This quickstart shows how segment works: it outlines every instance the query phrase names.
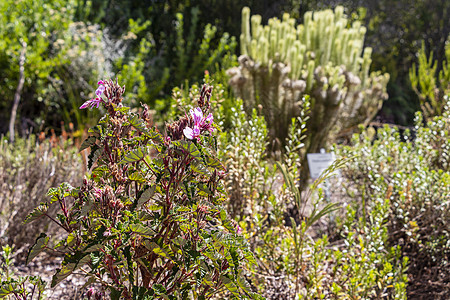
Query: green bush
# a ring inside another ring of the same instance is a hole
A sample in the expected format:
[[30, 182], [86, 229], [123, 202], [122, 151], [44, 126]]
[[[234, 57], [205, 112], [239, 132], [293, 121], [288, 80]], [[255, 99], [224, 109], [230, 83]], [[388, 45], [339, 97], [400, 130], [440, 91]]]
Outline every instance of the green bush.
[[418, 54], [419, 62], [417, 72], [415, 63], [409, 71], [409, 78], [413, 88], [419, 97], [422, 110], [422, 112], [427, 120], [433, 117], [442, 115], [444, 107], [446, 104], [444, 97], [450, 93], [450, 70], [449, 66], [450, 56], [450, 38], [447, 38], [445, 49], [445, 59], [442, 63], [442, 69], [437, 75], [437, 61], [433, 61], [433, 52], [431, 51], [428, 58], [426, 54], [424, 42]]
[[[251, 272], [249, 280], [256, 290], [268, 299], [274, 299], [282, 297], [289, 299], [297, 298], [340, 299], [388, 297], [405, 300], [407, 279], [405, 275], [407, 260], [402, 258], [400, 250], [389, 245], [388, 228], [386, 224], [389, 216], [389, 197], [384, 195], [369, 207], [371, 218], [364, 220], [356, 215], [358, 204], [353, 203], [347, 207], [346, 212], [339, 223], [340, 230], [328, 230], [334, 235], [330, 237], [323, 235], [318, 222], [328, 214], [339, 214], [336, 210], [338, 204], [328, 202], [318, 185], [324, 178], [317, 181], [311, 189], [301, 193], [296, 186], [298, 182], [298, 169], [302, 167], [299, 158], [299, 152], [303, 149], [309, 99], [304, 98], [304, 115], [292, 120], [289, 137], [283, 158], [284, 164], [273, 165], [264, 154], [267, 141], [267, 129], [263, 118], [254, 113], [250, 116], [246, 115], [242, 108], [242, 102], [238, 101], [231, 119], [231, 129], [222, 134], [220, 141], [228, 173], [227, 189], [230, 196], [229, 205], [256, 255], [257, 264], [249, 267]], [[333, 228], [334, 224], [331, 217], [325, 221], [326, 227]], [[342, 167], [342, 162], [332, 168]], [[330, 169], [328, 175], [333, 174]]]
[[450, 254], [449, 215], [448, 207], [450, 198], [450, 103], [447, 99], [442, 116], [433, 118], [424, 125], [421, 113], [417, 113], [414, 135], [407, 131], [400, 133], [397, 129], [386, 126], [376, 130], [370, 129], [354, 136], [353, 145], [342, 149], [341, 155], [359, 155], [344, 173], [349, 182], [348, 189], [349, 194], [354, 195], [362, 208], [356, 212], [363, 219], [370, 218], [370, 213], [365, 209], [389, 190], [390, 192], [390, 202], [388, 224], [389, 245], [401, 247], [402, 255], [409, 257], [410, 262], [408, 270], [410, 281], [409, 294], [416, 295], [438, 296], [443, 291], [450, 292], [444, 283], [449, 277], [450, 266], [448, 258]]

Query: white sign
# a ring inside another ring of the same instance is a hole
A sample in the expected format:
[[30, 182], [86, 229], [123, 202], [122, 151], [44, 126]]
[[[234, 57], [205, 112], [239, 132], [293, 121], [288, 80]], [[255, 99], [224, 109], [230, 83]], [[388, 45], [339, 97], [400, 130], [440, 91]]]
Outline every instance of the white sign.
[[335, 161], [335, 157], [334, 153], [325, 153], [321, 151], [323, 153], [308, 153], [307, 155], [307, 159], [311, 177], [313, 179], [317, 179], [325, 169], [326, 169]]

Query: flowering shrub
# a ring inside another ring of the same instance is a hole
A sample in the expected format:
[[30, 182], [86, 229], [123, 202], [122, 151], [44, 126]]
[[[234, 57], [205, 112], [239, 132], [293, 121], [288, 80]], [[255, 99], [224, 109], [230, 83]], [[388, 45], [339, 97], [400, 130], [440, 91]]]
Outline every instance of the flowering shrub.
[[[221, 180], [225, 173], [224, 167], [216, 157], [213, 116], [208, 113], [212, 88], [208, 85], [202, 88], [197, 107], [174, 123], [167, 125], [167, 132], [163, 135], [151, 125], [148, 106], [143, 105], [142, 114], [133, 113], [129, 108], [122, 105], [122, 97], [125, 88], [110, 80], [99, 81], [98, 97], [88, 101], [80, 108], [104, 106], [108, 113], [89, 131], [91, 135], [83, 143], [80, 150], [90, 147], [88, 166], [90, 173], [80, 187], [73, 187], [66, 183], [57, 188], [51, 188], [48, 193], [50, 199], [43, 203], [28, 216], [27, 223], [45, 216], [51, 219], [67, 232], [67, 236], [51, 247], [50, 238], [43, 232], [29, 251], [27, 262], [47, 248], [64, 252], [64, 260], [53, 278], [52, 287], [76, 270], [83, 271], [89, 282], [102, 285], [102, 291], [89, 290], [89, 296], [108, 292], [112, 299], [205, 299], [220, 293], [227, 293], [233, 297], [259, 299], [259, 295], [252, 293], [244, 277], [243, 265], [255, 261], [246, 241], [240, 234], [240, 228], [228, 216], [222, 205], [226, 196]], [[47, 212], [52, 205], [58, 205], [61, 211], [55, 218]]]

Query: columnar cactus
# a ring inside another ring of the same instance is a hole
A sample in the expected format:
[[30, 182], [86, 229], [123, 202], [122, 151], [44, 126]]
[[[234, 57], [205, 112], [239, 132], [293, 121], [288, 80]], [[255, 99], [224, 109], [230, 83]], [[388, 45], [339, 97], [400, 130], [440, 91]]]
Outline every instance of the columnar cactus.
[[268, 21], [268, 25], [261, 25], [261, 16], [255, 15], [250, 17], [250, 9], [246, 7], [242, 9], [242, 24], [240, 65], [227, 71], [236, 96], [243, 98], [247, 111], [256, 106], [261, 106], [276, 149], [281, 149], [287, 135], [291, 118], [300, 115], [302, 97], [308, 93], [311, 97], [311, 117], [308, 123], [308, 133], [307, 152], [316, 152], [330, 140], [330, 133], [343, 130], [361, 123], [368, 123], [380, 108], [383, 100], [387, 98], [386, 87], [390, 75], [377, 72], [369, 73], [372, 48], [363, 47], [366, 30], [358, 21], [352, 23], [350, 28], [342, 6], [338, 6], [334, 11], [330, 10], [305, 13], [304, 24], [296, 25], [295, 20], [285, 13], [281, 19], [273, 18]]

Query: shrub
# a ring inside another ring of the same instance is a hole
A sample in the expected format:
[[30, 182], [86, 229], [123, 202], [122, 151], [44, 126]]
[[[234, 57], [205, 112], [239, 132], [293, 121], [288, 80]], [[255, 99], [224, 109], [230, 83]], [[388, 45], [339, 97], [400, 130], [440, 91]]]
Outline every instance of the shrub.
[[[383, 195], [368, 209], [371, 215], [370, 219], [364, 220], [355, 214], [359, 203], [351, 203], [339, 224], [340, 231], [331, 228], [336, 227], [332, 218], [318, 222], [321, 217], [325, 218], [326, 214], [336, 214], [337, 204], [329, 202], [322, 191], [318, 188], [322, 178], [315, 183], [311, 189], [301, 193], [296, 186], [301, 165], [298, 152], [303, 149], [309, 99], [305, 97], [303, 109], [304, 115], [292, 120], [282, 164], [273, 165], [265, 156], [265, 147], [267, 139], [267, 129], [263, 118], [254, 113], [249, 117], [242, 109], [242, 101], [238, 101], [231, 119], [232, 126], [229, 131], [223, 133], [220, 140], [228, 171], [227, 186], [230, 197], [229, 205], [256, 255], [256, 265], [250, 267], [251, 273], [248, 278], [257, 291], [268, 299], [295, 298], [340, 299], [390, 297], [401, 299], [405, 298], [407, 280], [405, 273], [407, 260], [401, 257], [401, 252], [395, 247], [390, 247], [388, 241], [387, 225], [389, 206], [389, 196]], [[332, 238], [322, 234], [324, 228], [318, 223], [326, 223], [324, 230], [333, 233]], [[331, 174], [331, 169], [325, 177]]]
[[450, 254], [449, 235], [450, 216], [448, 208], [450, 197], [450, 123], [450, 104], [448, 99], [441, 116], [433, 118], [423, 125], [422, 113], [417, 113], [414, 139], [408, 131], [401, 134], [397, 129], [386, 126], [375, 131], [371, 129], [353, 137], [353, 145], [342, 149], [341, 155], [356, 153], [360, 155], [344, 173], [349, 180], [348, 191], [361, 200], [361, 209], [356, 212], [362, 219], [370, 218], [370, 213], [365, 209], [385, 192], [390, 189], [390, 198], [388, 233], [390, 245], [401, 247], [402, 254], [410, 259], [408, 271], [411, 280], [408, 291], [410, 296], [437, 297], [450, 291], [444, 282], [448, 282], [450, 266], [448, 258]]
[[229, 219], [222, 204], [225, 199], [225, 193], [222, 182], [224, 168], [215, 155], [214, 126], [211, 113], [207, 116], [212, 87], [203, 86], [198, 101], [198, 106], [187, 115], [167, 126], [167, 133], [163, 135], [150, 125], [149, 110], [145, 104], [141, 114], [132, 113], [129, 108], [122, 105], [124, 88], [112, 81], [99, 81], [98, 97], [86, 102], [82, 107], [103, 105], [108, 113], [100, 120], [98, 125], [90, 129], [91, 134], [82, 145], [81, 149], [91, 147], [88, 165], [90, 173], [78, 189], [65, 182], [57, 188], [51, 188], [48, 193], [50, 200], [43, 203], [28, 216], [27, 222], [47, 216], [49, 207], [56, 205], [60, 207], [60, 212], [54, 220], [68, 235], [52, 247], [48, 236], [42, 232], [28, 254], [28, 262], [44, 249], [56, 249], [65, 253], [61, 267], [53, 277], [52, 287], [76, 270], [83, 272], [90, 281], [98, 283], [108, 290], [112, 299], [126, 299], [187, 298], [204, 299], [226, 291], [232, 297], [257, 298], [244, 278], [245, 272], [242, 266], [255, 260], [246, 241], [240, 234], [240, 228]]
[[431, 50], [429, 57], [427, 57], [424, 43], [422, 43], [422, 47], [418, 53], [419, 63], [416, 71], [416, 66], [415, 63], [409, 71], [409, 76], [413, 89], [419, 97], [423, 115], [428, 120], [434, 116], [438, 116], [442, 115], [444, 107], [446, 103], [444, 96], [450, 93], [450, 70], [449, 66], [450, 56], [450, 35], [446, 42], [445, 51], [445, 59], [442, 63], [442, 69], [437, 75], [437, 61], [433, 61], [433, 53]]
[[[332, 244], [328, 235], [321, 235], [317, 228], [312, 227], [321, 218], [337, 209], [337, 203], [329, 203], [325, 200], [323, 192], [319, 189], [317, 195], [301, 195], [290, 174], [284, 166], [280, 166], [285, 179], [283, 189], [276, 191], [277, 197], [271, 197], [268, 202], [269, 206], [267, 211], [261, 210], [254, 212], [254, 217], [244, 226], [244, 231], [250, 238], [251, 244], [254, 248], [258, 263], [252, 270], [251, 281], [260, 293], [270, 299], [275, 299], [279, 297], [307, 299], [347, 299], [391, 297], [397, 299], [406, 299], [406, 288], [407, 278], [405, 274], [407, 259], [402, 259], [400, 249], [389, 246], [387, 221], [389, 209], [389, 194], [374, 201], [369, 208], [370, 218], [359, 218], [356, 214], [357, 203], [348, 206], [346, 214], [342, 221], [342, 229], [340, 235], [333, 237]], [[313, 190], [339, 167], [346, 163], [341, 161], [330, 168], [313, 186]], [[290, 217], [286, 215], [286, 205], [291, 202], [295, 202], [298, 209], [296, 216]], [[314, 231], [317, 237], [313, 239]]]

